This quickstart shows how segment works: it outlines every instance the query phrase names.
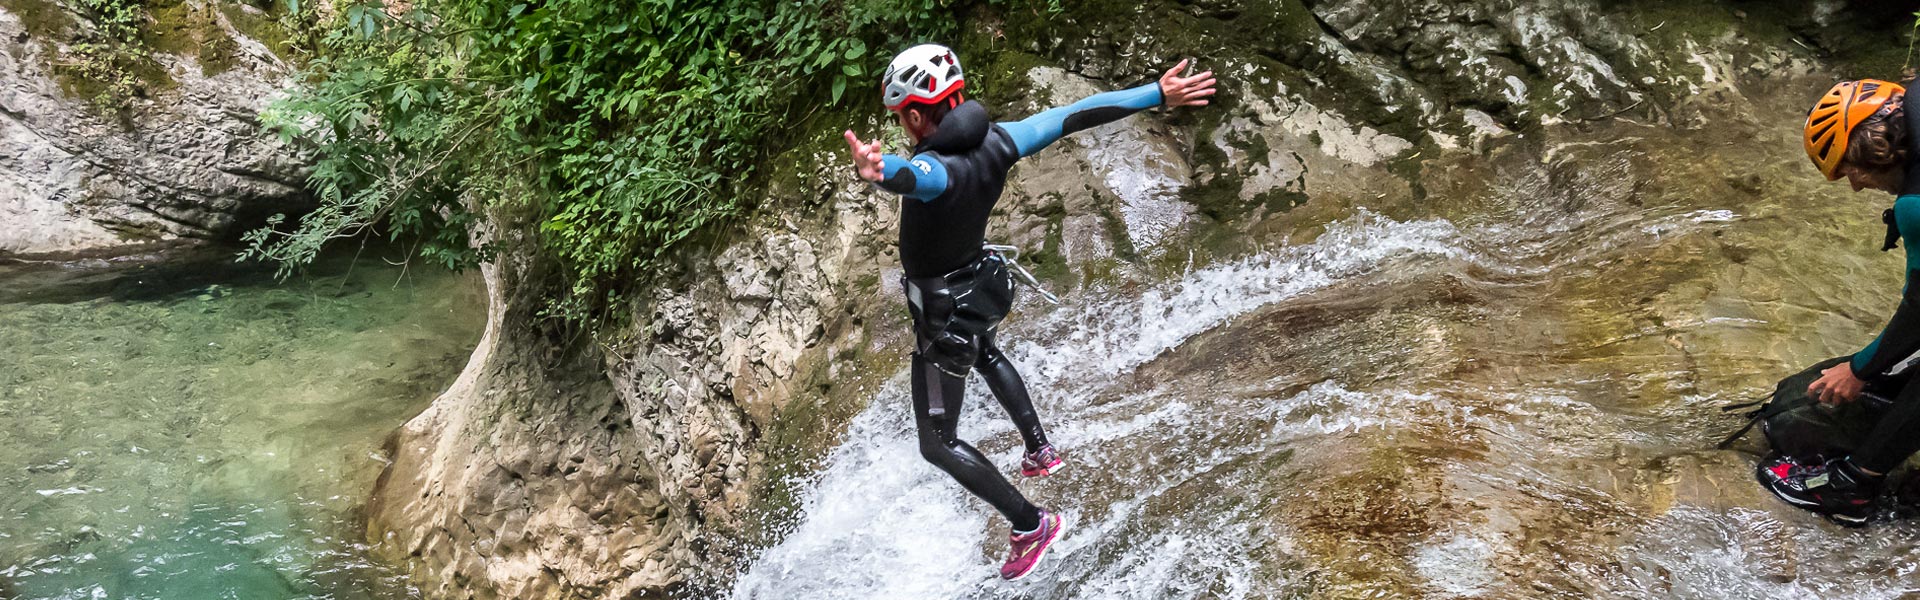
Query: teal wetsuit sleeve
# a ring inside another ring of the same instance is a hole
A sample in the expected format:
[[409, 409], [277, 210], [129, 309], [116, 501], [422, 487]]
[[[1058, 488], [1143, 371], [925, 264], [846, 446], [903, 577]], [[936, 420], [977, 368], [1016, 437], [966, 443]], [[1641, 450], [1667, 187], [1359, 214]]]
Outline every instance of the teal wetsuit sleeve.
[[1881, 375], [1920, 349], [1920, 307], [1920, 287], [1916, 287], [1915, 280], [1920, 274], [1920, 245], [1913, 236], [1920, 233], [1920, 195], [1907, 195], [1897, 198], [1894, 208], [1895, 223], [1902, 235], [1906, 253], [1906, 280], [1898, 307], [1886, 327], [1874, 341], [1852, 358], [1851, 365], [1857, 376], [1866, 377]]
[[925, 202], [931, 201], [947, 190], [947, 172], [945, 166], [935, 157], [927, 153], [921, 153], [910, 160], [891, 154], [883, 154], [883, 180], [876, 184], [883, 189]]
[[1022, 157], [1030, 156], [1068, 134], [1115, 121], [1145, 109], [1161, 105], [1163, 101], [1159, 84], [1155, 82], [1133, 88], [1096, 94], [1067, 106], [1047, 110], [1020, 121], [999, 123], [1000, 127], [1010, 135]]

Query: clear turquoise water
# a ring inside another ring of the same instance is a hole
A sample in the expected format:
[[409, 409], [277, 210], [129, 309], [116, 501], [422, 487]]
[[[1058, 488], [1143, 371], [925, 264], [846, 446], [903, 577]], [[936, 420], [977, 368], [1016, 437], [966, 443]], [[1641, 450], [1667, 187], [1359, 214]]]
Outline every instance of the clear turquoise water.
[[404, 598], [418, 596], [399, 574], [367, 560], [358, 509], [383, 465], [383, 437], [423, 408], [455, 376], [478, 338], [485, 298], [476, 277], [388, 265], [371, 251], [358, 258], [338, 257], [285, 284], [217, 255], [168, 264], [0, 265], [0, 467], [0, 598], [276, 599], [293, 598]]

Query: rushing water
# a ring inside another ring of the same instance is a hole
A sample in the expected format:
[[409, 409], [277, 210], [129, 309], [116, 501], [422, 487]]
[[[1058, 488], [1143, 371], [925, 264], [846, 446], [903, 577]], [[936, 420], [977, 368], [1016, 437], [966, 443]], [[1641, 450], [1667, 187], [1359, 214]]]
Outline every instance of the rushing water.
[[[1920, 590], [1920, 525], [1889, 521], [1864, 532], [1839, 528], [1775, 501], [1751, 480], [1752, 456], [1712, 446], [1738, 424], [1716, 408], [1752, 396], [1803, 365], [1858, 348], [1884, 320], [1899, 291], [1899, 257], [1877, 253], [1879, 209], [1890, 199], [1816, 187], [1788, 132], [1731, 130], [1682, 143], [1655, 129], [1627, 124], [1523, 158], [1497, 157], [1456, 174], [1494, 181], [1465, 191], [1436, 191], [1423, 207], [1373, 210], [1358, 204], [1309, 241], [1201, 267], [1169, 280], [1079, 296], [1062, 308], [1028, 307], [1001, 338], [1026, 374], [1044, 423], [1070, 462], [1059, 476], [1015, 482], [1036, 502], [1066, 513], [1072, 528], [1039, 572], [1017, 583], [997, 580], [1007, 530], [996, 514], [918, 458], [902, 375], [873, 397], [817, 473], [800, 482], [802, 505], [780, 541], [758, 553], [731, 589], [732, 598], [1214, 598], [1381, 597], [1886, 598]], [[961, 430], [1011, 475], [1021, 449], [1010, 425], [976, 380]]]
[[154, 599], [404, 598], [417, 596], [402, 577], [366, 560], [356, 511], [383, 465], [382, 437], [417, 412], [457, 373], [478, 337], [484, 296], [475, 278], [389, 265], [368, 253], [328, 260], [308, 275], [279, 284], [260, 269], [234, 266], [223, 255], [170, 260], [165, 265], [128, 263], [0, 266], [0, 419], [7, 433], [0, 437], [0, 597]]

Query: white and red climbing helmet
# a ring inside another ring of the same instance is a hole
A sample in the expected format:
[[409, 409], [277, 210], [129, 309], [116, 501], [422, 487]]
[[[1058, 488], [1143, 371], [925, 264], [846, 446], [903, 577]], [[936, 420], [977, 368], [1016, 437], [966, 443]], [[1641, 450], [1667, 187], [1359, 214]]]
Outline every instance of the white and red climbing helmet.
[[936, 104], [948, 103], [965, 84], [962, 69], [953, 51], [947, 47], [935, 44], [921, 44], [903, 51], [892, 60], [883, 77], [883, 104], [890, 110], [898, 110], [910, 103]]

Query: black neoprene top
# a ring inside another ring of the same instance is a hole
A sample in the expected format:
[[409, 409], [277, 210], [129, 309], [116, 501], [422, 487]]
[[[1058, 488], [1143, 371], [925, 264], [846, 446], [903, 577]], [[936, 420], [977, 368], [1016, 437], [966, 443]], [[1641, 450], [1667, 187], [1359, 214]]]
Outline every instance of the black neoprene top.
[[983, 105], [968, 100], [944, 116], [935, 133], [915, 147], [911, 160], [890, 154], [883, 157], [884, 180], [878, 183], [881, 188], [902, 195], [899, 246], [902, 267], [909, 278], [936, 277], [968, 265], [979, 255], [990, 215], [1004, 188], [1008, 173], [1018, 159], [1036, 153], [1066, 134], [1107, 123], [1162, 103], [1157, 82], [1138, 87], [1097, 94], [1065, 107], [1050, 109], [1017, 122], [991, 123]]

